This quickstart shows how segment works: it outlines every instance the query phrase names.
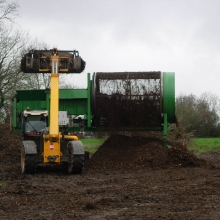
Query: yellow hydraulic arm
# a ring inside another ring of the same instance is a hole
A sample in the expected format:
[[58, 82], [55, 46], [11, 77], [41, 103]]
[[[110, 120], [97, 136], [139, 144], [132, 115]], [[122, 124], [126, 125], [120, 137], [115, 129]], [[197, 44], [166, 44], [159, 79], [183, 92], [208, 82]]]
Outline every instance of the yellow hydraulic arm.
[[60, 132], [59, 131], [58, 119], [59, 105], [59, 76], [58, 72], [59, 56], [57, 53], [58, 52], [54, 50], [52, 51], [51, 62], [52, 66], [51, 70], [52, 70], [50, 78], [51, 78], [50, 83], [51, 81], [50, 102], [50, 122], [49, 135], [44, 135], [44, 150], [42, 154], [43, 154], [44, 162], [56, 162], [60, 163], [60, 156], [62, 156], [62, 154], [60, 150], [60, 139], [62, 136]]
[[[50, 105], [50, 123], [49, 134], [43, 136], [44, 140], [44, 150], [42, 154], [44, 159], [44, 162], [53, 162], [60, 163], [60, 157], [62, 156], [62, 152], [60, 150], [60, 139], [62, 138], [62, 134], [59, 131], [58, 115], [59, 111], [59, 69], [63, 72], [68, 72], [69, 70], [69, 57], [67, 56], [59, 56], [59, 52], [57, 49], [53, 49], [52, 52], [50, 59], [51, 59], [51, 74], [50, 79], [51, 77]], [[74, 136], [64, 135], [64, 138], [67, 139], [78, 140], [78, 136]]]

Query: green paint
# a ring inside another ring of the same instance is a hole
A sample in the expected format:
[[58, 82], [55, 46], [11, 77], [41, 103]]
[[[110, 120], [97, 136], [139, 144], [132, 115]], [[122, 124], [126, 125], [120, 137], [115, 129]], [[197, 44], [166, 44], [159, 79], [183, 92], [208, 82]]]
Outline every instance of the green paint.
[[169, 123], [175, 123], [176, 119], [175, 118], [175, 73], [169, 72], [164, 72], [163, 75], [163, 113], [167, 113], [167, 118]]

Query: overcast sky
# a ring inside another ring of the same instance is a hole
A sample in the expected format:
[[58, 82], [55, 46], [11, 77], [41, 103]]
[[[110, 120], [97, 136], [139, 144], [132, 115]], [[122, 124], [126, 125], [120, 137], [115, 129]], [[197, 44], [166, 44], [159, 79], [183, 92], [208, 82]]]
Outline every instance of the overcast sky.
[[204, 92], [208, 92], [220, 96], [220, 0], [61, 0], [17, 0], [20, 6], [19, 10], [20, 16], [16, 20], [24, 30], [29, 31], [30, 35], [46, 43], [52, 47], [56, 47], [60, 50], [78, 50], [80, 55], [86, 62], [86, 68], [84, 72], [79, 75], [75, 75], [71, 77], [73, 84], [79, 87], [86, 87], [87, 81], [87, 73], [99, 72], [128, 71], [152, 71], [175, 72], [176, 86], [176, 96], [183, 94], [187, 95], [191, 93], [198, 96]]

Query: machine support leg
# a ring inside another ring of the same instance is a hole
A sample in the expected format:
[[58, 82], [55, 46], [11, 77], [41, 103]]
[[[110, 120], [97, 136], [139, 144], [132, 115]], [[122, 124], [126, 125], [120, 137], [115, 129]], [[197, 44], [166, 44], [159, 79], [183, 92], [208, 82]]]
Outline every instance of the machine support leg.
[[168, 114], [164, 113], [164, 119], [163, 132], [164, 146], [164, 148], [167, 148], [167, 136], [168, 128], [167, 115]]
[[87, 91], [87, 105], [88, 105], [87, 110], [88, 114], [87, 112], [87, 122], [89, 129], [91, 126], [91, 86], [90, 77], [90, 73], [88, 73], [87, 78], [87, 82], [88, 86]]

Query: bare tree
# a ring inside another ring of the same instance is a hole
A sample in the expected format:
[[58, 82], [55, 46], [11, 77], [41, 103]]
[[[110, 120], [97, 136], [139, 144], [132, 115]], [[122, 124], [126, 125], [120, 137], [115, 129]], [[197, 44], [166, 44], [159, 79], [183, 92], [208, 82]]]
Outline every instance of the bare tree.
[[67, 75], [63, 74], [61, 75], [60, 76], [60, 80], [59, 87], [62, 89], [77, 89], [78, 87], [70, 82], [70, 80], [65, 76]]
[[[12, 51], [8, 51], [5, 49], [12, 49], [16, 43], [16, 39], [18, 43], [20, 39], [20, 38], [17, 39], [12, 37], [12, 32], [11, 25], [10, 25], [15, 17], [18, 16], [18, 8], [19, 6], [17, 2], [8, 3], [4, 0], [0, 0], [0, 122], [2, 122], [2, 120], [6, 114], [6, 113], [3, 108], [3, 107], [6, 103], [8, 98], [8, 94], [10, 90], [10, 85], [15, 78], [12, 79], [10, 76], [11, 66], [14, 61], [9, 59], [13, 59], [13, 53], [10, 52]], [[19, 35], [16, 31], [15, 37]], [[17, 50], [19, 50], [20, 45], [16, 45], [18, 46]], [[8, 43], [11, 46], [7, 48]], [[16, 49], [14, 51], [16, 54]]]
[[15, 24], [13, 19], [18, 15], [18, 10], [19, 6], [18, 3], [14, 2], [7, 4], [5, 0], [0, 0], [0, 122], [4, 121], [10, 113], [11, 99], [15, 94], [17, 89], [29, 89], [30, 87], [28, 81], [30, 82], [33, 80], [30, 80], [31, 76], [21, 72], [20, 67], [21, 58], [22, 56], [29, 46], [27, 46], [34, 43], [28, 43], [29, 36], [27, 32], [23, 31], [17, 24]]
[[0, 0], [0, 21], [5, 20], [13, 21], [14, 17], [19, 15], [18, 11], [19, 5], [17, 2], [7, 3], [6, 4], [6, 0]]
[[217, 95], [210, 93], [206, 92], [204, 93], [200, 96], [199, 101], [200, 99], [202, 103], [203, 102], [207, 103], [208, 107], [209, 105], [209, 110], [212, 111], [217, 112], [215, 113], [220, 114], [220, 99]]
[[200, 130], [200, 135], [205, 136], [215, 136], [216, 134], [216, 129], [218, 129], [220, 116], [219, 114], [220, 100], [216, 95], [209, 93], [205, 92], [207, 93], [204, 93], [199, 97], [198, 102], [199, 111], [201, 115]]
[[218, 132], [220, 126], [219, 122], [220, 116], [219, 114], [220, 100], [217, 96], [210, 93], [203, 93], [199, 98], [192, 94], [187, 96], [186, 95], [182, 95], [176, 98], [176, 115], [178, 120], [181, 124], [185, 128], [186, 132], [191, 132], [193, 131], [196, 136], [219, 136]]
[[10, 26], [1, 24], [0, 29], [0, 107], [1, 111], [5, 112], [5, 109], [2, 110], [3, 107], [6, 106], [6, 101], [9, 101], [11, 98], [13, 93], [15, 93], [15, 89], [19, 87], [22, 87], [22, 80], [26, 79], [25, 78], [25, 76], [20, 70], [20, 59], [22, 50], [25, 45], [25, 38], [26, 38], [28, 34], [17, 28], [16, 28], [11, 24]]

